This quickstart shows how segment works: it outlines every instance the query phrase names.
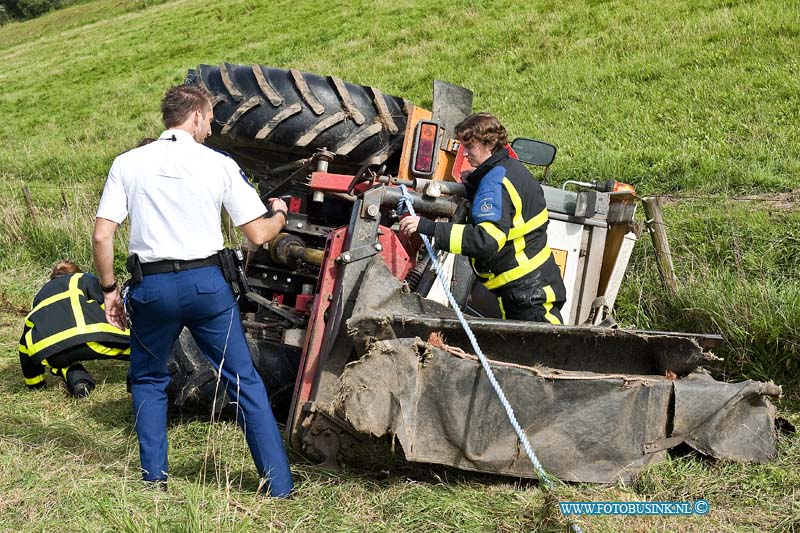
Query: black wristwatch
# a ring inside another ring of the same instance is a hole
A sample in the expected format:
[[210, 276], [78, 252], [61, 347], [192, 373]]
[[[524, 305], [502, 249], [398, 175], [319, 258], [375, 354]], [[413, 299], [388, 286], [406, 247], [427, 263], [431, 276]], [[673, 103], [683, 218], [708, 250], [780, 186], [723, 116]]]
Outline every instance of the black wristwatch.
[[103, 293], [110, 293], [114, 291], [118, 288], [118, 284], [116, 280], [109, 286], [105, 287], [101, 285], [100, 287]]
[[288, 220], [288, 216], [287, 212], [283, 209], [278, 209], [274, 211], [273, 210], [273, 215], [276, 214], [280, 213], [281, 214], [284, 216], [284, 220]]

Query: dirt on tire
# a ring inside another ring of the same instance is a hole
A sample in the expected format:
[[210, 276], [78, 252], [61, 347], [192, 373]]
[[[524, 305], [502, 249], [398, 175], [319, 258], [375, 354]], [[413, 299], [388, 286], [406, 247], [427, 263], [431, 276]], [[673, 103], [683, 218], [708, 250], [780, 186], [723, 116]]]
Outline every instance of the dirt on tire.
[[341, 162], [359, 166], [369, 161], [381, 163], [402, 147], [409, 105], [404, 99], [382, 93], [379, 89], [344, 82], [333, 76], [322, 76], [301, 72], [295, 69], [285, 70], [256, 65], [242, 66], [223, 63], [217, 66], [201, 65], [187, 73], [186, 83], [206, 88], [212, 98], [214, 120], [209, 145], [231, 153], [243, 167], [255, 167], [259, 161], [286, 161], [308, 156], [323, 148], [333, 152]]

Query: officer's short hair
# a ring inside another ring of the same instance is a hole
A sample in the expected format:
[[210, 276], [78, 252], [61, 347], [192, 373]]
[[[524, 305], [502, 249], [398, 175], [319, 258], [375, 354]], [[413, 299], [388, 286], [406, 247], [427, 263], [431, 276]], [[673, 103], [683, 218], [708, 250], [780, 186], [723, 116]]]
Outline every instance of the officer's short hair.
[[170, 88], [166, 93], [162, 101], [161, 108], [163, 122], [166, 128], [172, 128], [181, 124], [186, 120], [191, 113], [198, 109], [204, 110], [211, 107], [211, 100], [207, 91], [199, 87], [190, 85], [179, 85]]
[[469, 116], [461, 122], [455, 128], [455, 135], [458, 140], [463, 143], [477, 142], [485, 144], [491, 147], [493, 153], [505, 147], [508, 142], [508, 138], [507, 131], [497, 118], [490, 113], [480, 112]]
[[71, 261], [67, 260], [63, 260], [56, 263], [51, 273], [50, 279], [54, 279], [57, 277], [64, 275], [71, 275], [82, 271], [79, 266], [75, 263]]

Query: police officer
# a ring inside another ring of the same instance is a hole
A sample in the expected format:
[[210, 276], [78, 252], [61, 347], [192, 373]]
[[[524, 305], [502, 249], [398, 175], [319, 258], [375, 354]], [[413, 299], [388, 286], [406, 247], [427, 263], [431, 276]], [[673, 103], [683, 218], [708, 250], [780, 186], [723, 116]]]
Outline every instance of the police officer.
[[504, 318], [562, 324], [560, 310], [566, 300], [566, 291], [558, 268], [547, 242], [548, 215], [543, 191], [539, 183], [519, 161], [511, 157], [506, 147], [508, 141], [507, 132], [497, 118], [487, 113], [478, 113], [468, 117], [455, 128], [456, 137], [462, 143], [464, 156], [475, 169], [466, 177], [465, 184], [472, 207], [467, 224], [435, 222], [422, 217], [407, 217], [400, 221], [400, 231], [407, 236], [416, 233], [435, 237], [435, 246], [440, 249], [470, 257], [475, 272], [484, 285], [496, 295]]
[[184, 85], [169, 88], [160, 106], [166, 129], [156, 141], [117, 156], [110, 170], [97, 213], [93, 242], [94, 261], [104, 291], [106, 315], [110, 323], [123, 324], [125, 313], [113, 269], [113, 237], [117, 227], [126, 217], [130, 216], [129, 264], [142, 279], [129, 290], [132, 327], [131, 384], [143, 479], [164, 488], [168, 474], [166, 422], [169, 375], [167, 365], [171, 349], [184, 326], [188, 328], [202, 351], [220, 373], [232, 402], [237, 406], [237, 420], [242, 427], [259, 475], [268, 482], [271, 495], [283, 498], [291, 493], [293, 484], [285, 449], [267, 397], [266, 389], [251, 360], [234, 296], [220, 269], [218, 251], [222, 249], [221, 206], [225, 207], [233, 222], [257, 245], [273, 239], [286, 223], [286, 204], [279, 199], [270, 199], [273, 216], [265, 218], [266, 208], [234, 160], [201, 144], [210, 134], [213, 115], [209, 95], [200, 88]]
[[19, 358], [26, 386], [32, 390], [46, 387], [45, 376], [48, 370], [52, 375], [62, 378], [70, 394], [77, 398], [87, 397], [95, 387], [95, 380], [78, 361], [110, 358], [127, 360], [130, 353], [129, 330], [120, 329], [106, 322], [105, 313], [100, 303], [104, 298], [98, 279], [90, 274], [83, 274], [78, 265], [70, 261], [59, 261], [53, 268], [50, 279], [34, 297], [31, 311], [26, 315], [24, 328], [19, 344]]

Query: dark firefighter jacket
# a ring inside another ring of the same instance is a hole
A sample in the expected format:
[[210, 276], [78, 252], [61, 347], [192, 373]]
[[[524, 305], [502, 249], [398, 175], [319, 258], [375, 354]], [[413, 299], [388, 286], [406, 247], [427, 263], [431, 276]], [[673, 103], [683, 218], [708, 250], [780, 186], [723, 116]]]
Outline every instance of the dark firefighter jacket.
[[540, 184], [518, 160], [510, 157], [507, 149], [502, 149], [494, 154], [469, 175], [465, 183], [472, 206], [467, 224], [436, 222], [421, 218], [418, 228], [419, 233], [434, 236], [437, 248], [470, 257], [476, 273], [487, 288], [495, 291], [536, 271], [543, 284], [557, 287], [563, 284], [559, 271], [547, 242], [548, 215], [544, 194]]
[[43, 360], [67, 349], [84, 344], [99, 355], [111, 357], [130, 354], [130, 348], [119, 347], [130, 344], [129, 330], [122, 331], [106, 322], [103, 304], [104, 297], [97, 278], [89, 274], [78, 273], [71, 275], [62, 275], [51, 280], [42, 287], [33, 300], [32, 309], [25, 318], [24, 330], [19, 343], [20, 362], [27, 386], [32, 387], [44, 382], [45, 370]]

